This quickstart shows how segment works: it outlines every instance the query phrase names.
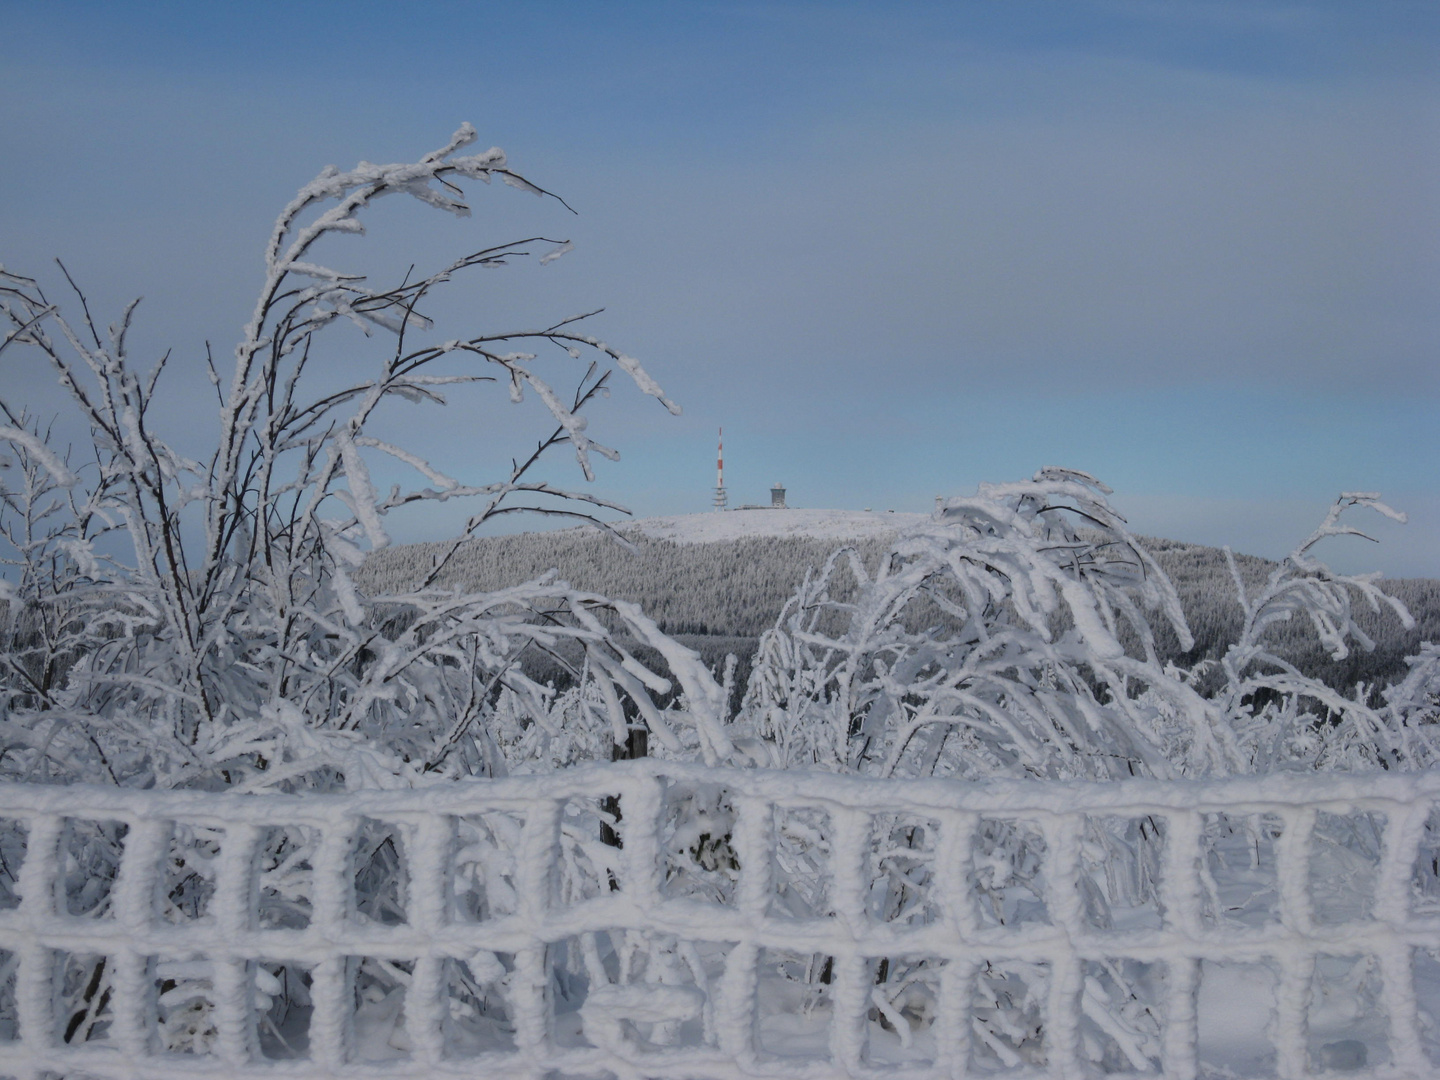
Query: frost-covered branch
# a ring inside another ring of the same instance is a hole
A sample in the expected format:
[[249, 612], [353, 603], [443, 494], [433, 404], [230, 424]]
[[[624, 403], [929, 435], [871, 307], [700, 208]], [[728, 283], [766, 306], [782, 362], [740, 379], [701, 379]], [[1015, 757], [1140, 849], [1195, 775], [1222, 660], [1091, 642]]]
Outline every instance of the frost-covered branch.
[[[1175, 774], [1172, 744], [1183, 739], [1209, 770], [1225, 772], [1239, 766], [1236, 750], [1210, 704], [1159, 666], [1146, 611], [1159, 612], [1184, 642], [1190, 638], [1174, 587], [1106, 501], [1106, 487], [1082, 472], [1047, 468], [1027, 482], [982, 486], [975, 497], [949, 500], [931, 523], [901, 535], [871, 575], [854, 553], [840, 553], [802, 587], [763, 642], [743, 710], [747, 722], [784, 764], [815, 763], [827, 768], [894, 775], [1024, 775], [1055, 778]], [[850, 573], [845, 601], [834, 594], [842, 568]]]
[[[143, 371], [128, 347], [135, 303], [107, 330], [96, 324], [84, 294], [61, 266], [79, 316], [73, 320], [33, 279], [0, 271], [1, 352], [9, 363], [24, 349], [52, 367], [92, 436], [94, 458], [75, 468], [25, 415], [5, 407], [0, 433], [18, 462], [4, 488], [4, 532], [15, 568], [5, 592], [10, 644], [3, 659], [5, 720], [16, 734], [0, 772], [164, 786], [279, 787], [416, 783], [424, 778], [515, 766], [491, 753], [500, 709], [544, 729], [558, 692], [530, 681], [515, 660], [530, 650], [584, 652], [580, 697], [605, 702], [614, 731], [636, 722], [652, 725], [664, 747], [716, 759], [728, 754], [718, 687], [703, 666], [638, 612], [550, 580], [502, 593], [453, 594], [424, 583], [405, 594], [365, 597], [352, 580], [367, 553], [389, 544], [388, 515], [423, 502], [474, 500], [467, 536], [498, 516], [525, 511], [595, 521], [593, 509], [619, 506], [537, 476], [539, 464], [563, 443], [590, 481], [593, 455], [619, 456], [590, 434], [586, 407], [608, 392], [612, 365], [673, 413], [679, 410], [636, 361], [579, 328], [587, 314], [530, 329], [481, 328], [437, 342], [425, 310], [432, 295], [473, 272], [540, 251], [548, 261], [566, 246], [540, 237], [487, 247], [437, 270], [385, 288], [320, 257], [318, 244], [327, 237], [364, 234], [363, 217], [380, 197], [399, 193], [460, 217], [469, 214], [464, 183], [497, 178], [524, 191], [548, 194], [509, 168], [499, 149], [464, 155], [476, 132], [466, 124], [444, 146], [412, 163], [325, 170], [284, 208], [266, 244], [264, 280], [227, 380], [205, 359], [221, 405], [213, 450], [201, 461], [176, 452], [161, 430], [164, 357]], [[489, 384], [536, 395], [555, 425], [505, 476], [472, 479], [439, 467], [370, 428], [392, 401], [444, 408], [451, 390]], [[375, 353], [367, 373], [324, 376], [320, 337], [338, 322], [360, 327]], [[417, 479], [383, 489], [372, 471], [382, 459]], [[633, 653], [629, 640], [660, 653], [662, 671], [649, 671]]]

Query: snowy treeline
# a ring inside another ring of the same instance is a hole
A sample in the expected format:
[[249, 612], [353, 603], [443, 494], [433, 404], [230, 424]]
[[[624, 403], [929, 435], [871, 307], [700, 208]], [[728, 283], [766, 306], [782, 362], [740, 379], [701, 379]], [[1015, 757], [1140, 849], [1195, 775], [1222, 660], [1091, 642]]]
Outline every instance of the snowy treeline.
[[[504, 588], [531, 579], [553, 568], [566, 580], [593, 591], [637, 603], [669, 633], [757, 638], [769, 627], [810, 568], [821, 566], [837, 545], [834, 541], [813, 538], [760, 536], [742, 540], [690, 545], [649, 537], [619, 525], [630, 546], [623, 549], [607, 534], [583, 529], [478, 538], [462, 546], [435, 584], [467, 590]], [[391, 547], [370, 557], [357, 576], [357, 583], [368, 590], [387, 591], [412, 584], [427, 574], [443, 545], [426, 543]], [[873, 564], [887, 545], [886, 539], [867, 539], [855, 544], [867, 562]]]
[[[808, 551], [812, 565], [762, 632], [745, 679], [731, 662], [712, 668], [638, 604], [548, 572], [522, 581], [455, 587], [470, 535], [498, 515], [526, 507], [582, 519], [601, 500], [536, 478], [548, 451], [568, 452], [588, 479], [593, 455], [614, 456], [589, 433], [585, 408], [609, 388], [609, 365], [677, 412], [639, 363], [564, 319], [542, 329], [441, 335], [425, 319], [426, 297], [470, 271], [551, 243], [502, 244], [386, 290], [318, 262], [317, 242], [362, 232], [361, 215], [383, 194], [403, 194], [461, 216], [462, 182], [495, 179], [540, 194], [494, 151], [465, 156], [470, 127], [415, 163], [325, 170], [285, 208], [267, 245], [263, 289], [226, 375], [211, 361], [219, 417], [213, 449], [194, 459], [164, 438], [163, 361], [144, 371], [126, 344], [135, 306], [103, 329], [78, 293], [62, 306], [34, 279], [0, 270], [3, 359], [39, 358], [69, 391], [92, 446], [67, 457], [21, 407], [0, 401], [0, 437], [9, 447], [0, 518], [6, 564], [0, 648], [0, 780], [302, 797], [354, 790], [431, 788], [644, 755], [707, 767], [802, 769], [903, 782], [952, 777], [1084, 781], [1427, 769], [1436, 763], [1440, 649], [1422, 644], [1389, 687], [1334, 687], [1297, 668], [1277, 646], [1287, 627], [1305, 623], [1335, 664], [1374, 644], [1361, 611], [1410, 630], [1413, 616], [1370, 577], [1335, 575], [1319, 560], [1324, 542], [1365, 512], [1395, 513], [1370, 494], [1343, 495], [1317, 531], [1260, 580], [1226, 559], [1240, 624], [1223, 646], [1200, 658], [1179, 591], [1156, 554], [1130, 532], [1098, 479], [1062, 468], [951, 500], [934, 519], [865, 550]], [[963, 878], [937, 882], [919, 856], [934, 833], [899, 821], [844, 843], [867, 848], [859, 885], [886, 921], [932, 919], [916, 899], [932, 888], [964, 889], [1004, 927], [1027, 919], [1059, 860], [1092, 855], [1077, 884], [1088, 917], [1113, 926], [1166, 890], [1165, 832], [1143, 818], [1092, 819], [1062, 844], [1021, 815], [991, 819], [974, 837], [987, 857]], [[154, 1038], [170, 1050], [208, 1053], [230, 1036], [215, 1009], [218, 973], [201, 965], [155, 968], [96, 948], [70, 956], [38, 993], [0, 999], [0, 1025], [43, 1014], [66, 1045], [117, 1038], [107, 1008], [118, 992], [153, 995]], [[403, 922], [407, 871], [394, 823], [366, 818], [335, 848], [300, 829], [269, 829], [246, 854], [271, 889], [244, 917], [283, 926], [307, 905], [339, 904], [355, 927]], [[503, 477], [460, 479], [373, 434], [375, 416], [394, 399], [434, 407], [485, 382], [542, 402], [553, 424]], [[598, 978], [665, 986], [684, 960], [673, 934], [617, 933], [587, 923], [571, 948], [546, 953], [542, 999], [583, 1001]], [[719, 783], [686, 786], [667, 810], [679, 853], [666, 887], [711, 900], [738, 881], [741, 819]], [[128, 827], [78, 808], [64, 823], [66, 918], [144, 918], [120, 873]], [[603, 869], [622, 849], [626, 807], [609, 797], [563, 812], [549, 824], [566, 854], [544, 886], [556, 898], [624, 891]], [[999, 1064], [1040, 1064], [1049, 1034], [1039, 978], [996, 970], [975, 975], [988, 998], [971, 1019]], [[781, 814], [773, 845], [773, 883], [788, 918], [830, 919], [822, 805]], [[203, 828], [150, 839], [165, 875], [160, 919], [200, 919], [227, 851], [223, 834]], [[381, 576], [388, 515], [422, 500], [473, 500], [467, 533], [427, 552], [419, 574]], [[1286, 830], [1262, 817], [1205, 822], [1203, 888], [1213, 904], [1227, 903]], [[475, 855], [437, 919], [471, 916], [534, 808], [518, 806], [435, 841]], [[1163, 990], [1123, 964], [1105, 972], [1091, 1006], [1114, 1043], [1148, 1057]], [[921, 1032], [934, 1022], [919, 988], [941, 977], [938, 958], [921, 955], [867, 969], [876, 1024]], [[449, 988], [443, 1010], [474, 1033], [503, 1027], [512, 970], [493, 957]], [[398, 1015], [416, 968], [385, 960], [346, 973], [356, 1018]], [[840, 975], [815, 951], [777, 966], [781, 1006], [809, 1016]], [[321, 337], [352, 324], [365, 331], [374, 365], [317, 388]], [[1316, 824], [1313, 840], [1339, 864], [1365, 867], [1384, 857], [1378, 832], [1344, 821]], [[277, 1040], [307, 1006], [312, 983], [255, 974]], [[777, 590], [787, 570], [736, 544], [736, 577], [758, 596]], [[370, 477], [380, 455], [407, 466], [416, 482], [381, 491]], [[1432, 837], [1412, 887], [1436, 893]], [[0, 862], [0, 897], [26, 893], [8, 857]], [[534, 679], [533, 654], [563, 669], [564, 683]], [[1122, 1068], [1136, 1056], [1096, 1051], [1095, 1069]], [[661, 1046], [686, 1036], [658, 1020], [647, 1037]], [[0, 832], [0, 856], [29, 841], [15, 828]], [[613, 567], [641, 566], [606, 539]]]
[[[709, 669], [722, 673], [728, 656], [737, 656], [736, 681], [743, 688], [760, 634], [770, 627], [808, 569], [822, 565], [835, 546], [834, 541], [792, 537], [757, 537], [727, 542], [685, 545], [620, 528], [629, 545], [622, 548], [612, 536], [586, 529], [478, 538], [459, 548], [436, 585], [481, 591], [511, 587], [553, 569], [561, 579], [596, 593], [635, 603], [663, 629], [696, 651]], [[358, 588], [379, 593], [409, 587], [427, 573], [445, 546], [436, 544], [394, 546], [371, 556], [355, 576]], [[541, 653], [524, 658], [525, 670], [539, 681], [565, 687], [571, 682], [566, 666]], [[886, 545], [884, 540], [865, 540], [856, 546], [872, 564]]]
[[[721, 667], [728, 652], [739, 654], [739, 678], [743, 684], [758, 637], [771, 626], [808, 571], [822, 567], [837, 542], [801, 536], [757, 536], [739, 540], [687, 543], [654, 538], [620, 525], [631, 547], [622, 549], [608, 535], [587, 529], [475, 538], [456, 551], [435, 584], [470, 591], [511, 588], [554, 568], [560, 578], [589, 591], [638, 604], [665, 631], [680, 637], [713, 667]], [[1423, 641], [1440, 641], [1440, 582], [1432, 579], [1386, 579], [1379, 586], [1406, 606], [1416, 621], [1409, 629], [1389, 611], [1358, 610], [1355, 621], [1376, 644], [1337, 660], [1324, 647], [1309, 620], [1292, 620], [1270, 629], [1271, 649], [1306, 673], [1342, 690], [1362, 681], [1377, 688], [1406, 672], [1405, 657], [1416, 653]], [[1216, 548], [1142, 536], [1137, 539], [1172, 580], [1195, 643], [1185, 651], [1168, 623], [1154, 626], [1159, 659], [1189, 667], [1203, 660], [1217, 660], [1241, 633], [1243, 613], [1225, 552]], [[448, 545], [423, 543], [393, 546], [372, 554], [355, 576], [364, 591], [395, 591], [423, 580]], [[1234, 563], [1247, 588], [1256, 589], [1278, 565], [1273, 561], [1236, 553]], [[892, 538], [867, 536], [849, 542], [872, 571]], [[564, 683], [564, 671], [554, 665], [536, 666], [537, 672]]]

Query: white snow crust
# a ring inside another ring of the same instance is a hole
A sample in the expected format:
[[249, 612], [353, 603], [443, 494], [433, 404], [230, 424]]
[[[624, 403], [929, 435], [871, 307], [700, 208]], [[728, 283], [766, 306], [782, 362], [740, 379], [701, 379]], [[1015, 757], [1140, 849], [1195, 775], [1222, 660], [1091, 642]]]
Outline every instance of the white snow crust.
[[804, 537], [844, 542], [863, 538], [891, 535], [931, 520], [930, 514], [901, 512], [822, 509], [780, 509], [760, 508], [644, 518], [616, 524], [621, 533], [637, 532], [647, 537], [687, 544], [722, 542], [752, 537]]

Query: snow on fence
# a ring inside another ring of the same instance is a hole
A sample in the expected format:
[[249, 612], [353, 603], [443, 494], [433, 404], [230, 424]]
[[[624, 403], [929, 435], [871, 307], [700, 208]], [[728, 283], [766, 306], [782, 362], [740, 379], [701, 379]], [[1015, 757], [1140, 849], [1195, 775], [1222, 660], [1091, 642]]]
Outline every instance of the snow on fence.
[[[1440, 775], [1274, 776], [1207, 782], [1072, 784], [871, 780], [824, 775], [714, 769], [650, 760], [428, 789], [298, 797], [0, 785], [0, 855], [15, 887], [0, 886], [0, 1039], [0, 1076], [20, 1078], [307, 1077], [917, 1077], [1094, 1075], [1102, 1042], [1119, 1070], [1178, 1078], [1202, 1076], [1201, 981], [1227, 969], [1259, 964], [1274, 976], [1270, 1068], [1286, 1079], [1362, 1065], [1358, 1076], [1434, 1076], [1417, 1007], [1416, 972], [1440, 945], [1433, 839]], [[1373, 993], [1369, 1058], [1347, 1040], [1320, 1046], [1312, 1029], [1334, 957], [1366, 959], [1346, 993]], [[1159, 852], [1153, 890], [1108, 886], [1133, 904], [1087, 902], [1117, 864], [1104, 848], [1149, 835]], [[1106, 995], [1116, 973], [1154, 993], [1144, 1009], [1154, 1040]], [[1373, 827], [1373, 861], [1336, 859], [1330, 836]], [[1219, 835], [1247, 854], [1240, 873], [1225, 876]], [[117, 852], [113, 879], [86, 873], [100, 848]], [[1023, 1049], [1014, 1025], [1028, 1015], [1042, 1049]], [[984, 1026], [1003, 998], [1011, 1019]]]

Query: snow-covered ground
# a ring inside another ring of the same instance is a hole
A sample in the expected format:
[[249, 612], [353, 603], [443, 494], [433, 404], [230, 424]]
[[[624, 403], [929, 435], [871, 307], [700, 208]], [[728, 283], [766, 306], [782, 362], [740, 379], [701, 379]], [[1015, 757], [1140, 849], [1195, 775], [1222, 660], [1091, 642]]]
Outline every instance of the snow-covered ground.
[[818, 509], [779, 509], [762, 508], [645, 518], [618, 524], [622, 532], [638, 532], [648, 537], [683, 543], [704, 543], [728, 541], [756, 536], [803, 537], [841, 541], [891, 534], [928, 520], [931, 515], [882, 510], [862, 511]]

